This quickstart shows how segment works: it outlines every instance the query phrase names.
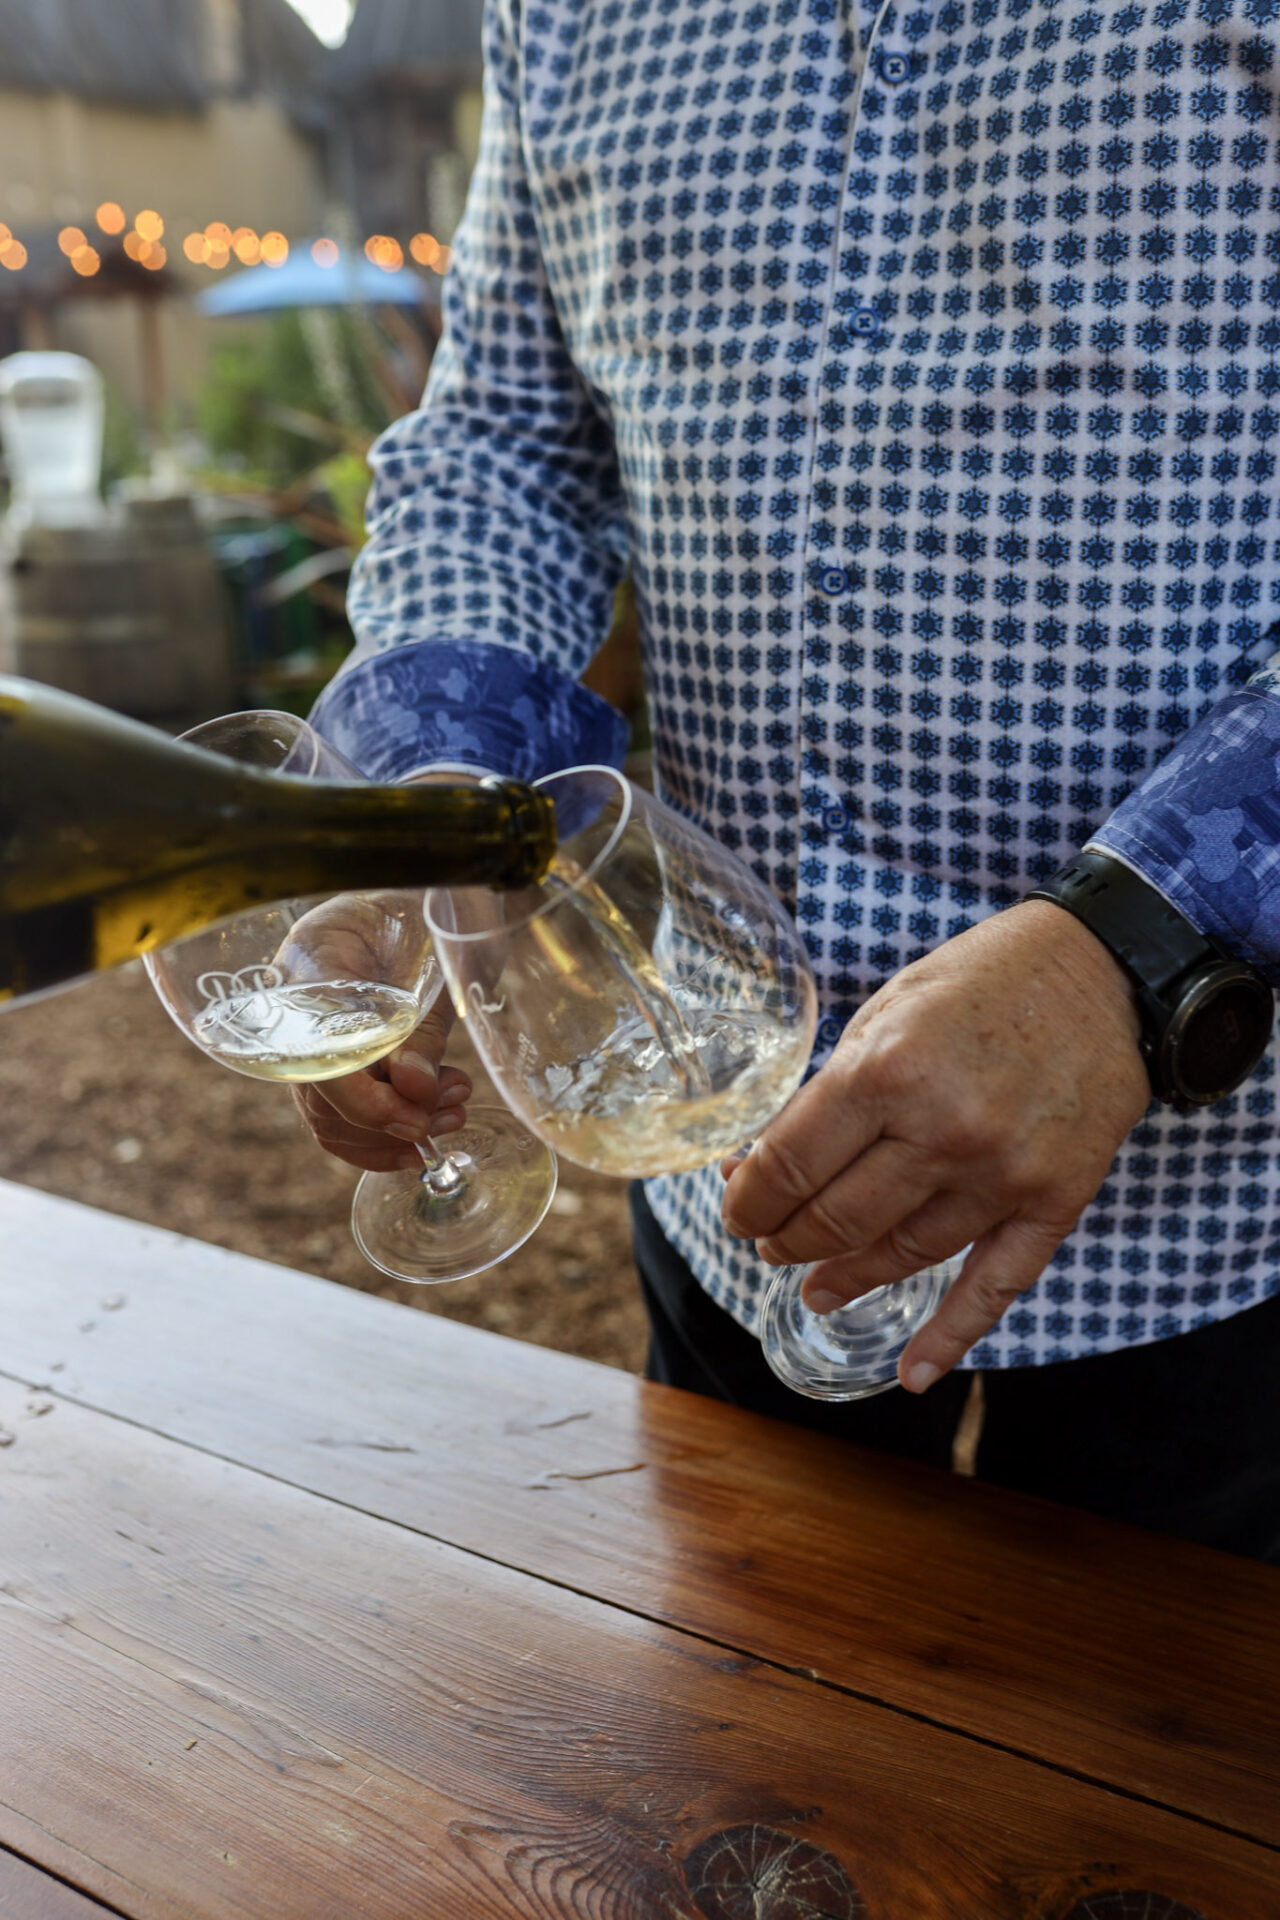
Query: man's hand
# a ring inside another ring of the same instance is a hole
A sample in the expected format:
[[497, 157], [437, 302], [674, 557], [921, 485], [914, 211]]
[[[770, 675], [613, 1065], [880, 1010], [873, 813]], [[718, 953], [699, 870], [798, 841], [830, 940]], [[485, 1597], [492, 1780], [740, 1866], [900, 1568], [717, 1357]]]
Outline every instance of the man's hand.
[[1138, 1047], [1138, 1019], [1126, 975], [1095, 936], [1051, 902], [1028, 901], [990, 918], [902, 971], [867, 1002], [848, 1026], [829, 1062], [764, 1132], [748, 1158], [725, 1169], [724, 1224], [773, 1264], [819, 1262], [805, 1284], [806, 1303], [821, 1313], [972, 1246], [961, 1275], [931, 1321], [913, 1337], [899, 1364], [901, 1384], [920, 1392], [949, 1370], [1035, 1280], [1104, 1180], [1120, 1144], [1151, 1101], [1149, 1084]]
[[[473, 1089], [467, 1074], [440, 1065], [454, 1016], [447, 993], [442, 991], [421, 1024], [395, 1054], [366, 1070], [319, 1083], [294, 1086], [294, 1100], [320, 1146], [337, 1157], [364, 1169], [383, 1172], [421, 1167], [411, 1142], [452, 1132], [466, 1123], [463, 1105]], [[439, 970], [426, 933], [421, 892], [336, 895], [298, 919], [275, 957], [275, 965], [290, 983], [332, 979], [381, 980], [412, 991], [423, 991], [432, 971], [439, 980]]]
[[454, 1014], [447, 995], [443, 993], [411, 1037], [389, 1058], [364, 1071], [322, 1082], [293, 1087], [296, 1106], [321, 1147], [347, 1163], [370, 1171], [387, 1172], [422, 1167], [412, 1141], [454, 1133], [466, 1123], [464, 1104], [473, 1090], [469, 1077], [459, 1069], [440, 1066]]

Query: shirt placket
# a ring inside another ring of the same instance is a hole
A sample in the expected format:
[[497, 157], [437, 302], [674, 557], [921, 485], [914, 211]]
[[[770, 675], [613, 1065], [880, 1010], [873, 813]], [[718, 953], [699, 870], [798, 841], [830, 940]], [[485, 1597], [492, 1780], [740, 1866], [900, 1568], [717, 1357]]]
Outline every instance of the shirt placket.
[[[859, 587], [858, 571], [842, 559], [835, 544], [841, 505], [824, 494], [822, 447], [825, 411], [855, 378], [860, 358], [873, 342], [882, 342], [888, 319], [887, 304], [874, 288], [876, 228], [884, 213], [885, 140], [870, 136], [865, 110], [869, 87], [875, 82], [892, 95], [921, 73], [925, 55], [904, 33], [905, 12], [897, 0], [875, 0], [859, 9], [862, 50], [847, 139], [847, 163], [841, 190], [824, 335], [817, 368], [817, 430], [812, 480], [814, 496], [802, 569], [799, 820], [799, 909], [822, 981], [837, 1004], [819, 1023], [818, 1048], [834, 1046], [852, 1009], [844, 1004], [857, 942], [850, 936], [861, 910], [852, 897], [861, 884], [856, 862], [864, 844], [838, 770], [845, 750], [861, 740], [864, 721], [857, 717], [863, 692], [857, 676], [862, 653], [840, 630], [839, 609]], [[864, 210], [867, 230], [860, 236], [849, 231], [852, 208]], [[911, 15], [918, 28], [921, 10]]]

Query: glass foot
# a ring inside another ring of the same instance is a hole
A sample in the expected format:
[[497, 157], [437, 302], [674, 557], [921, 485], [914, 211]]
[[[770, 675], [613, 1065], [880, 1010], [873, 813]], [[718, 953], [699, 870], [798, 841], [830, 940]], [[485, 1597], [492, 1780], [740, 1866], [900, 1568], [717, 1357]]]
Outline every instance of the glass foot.
[[355, 1192], [351, 1230], [362, 1253], [375, 1267], [395, 1278], [425, 1285], [461, 1279], [494, 1266], [525, 1243], [544, 1218], [557, 1187], [556, 1159], [519, 1119], [503, 1107], [470, 1106], [466, 1127], [441, 1138], [441, 1151], [447, 1154], [443, 1169], [364, 1174]]
[[800, 1290], [807, 1268], [783, 1267], [774, 1278], [762, 1308], [759, 1336], [768, 1365], [791, 1389], [812, 1398], [833, 1401], [854, 1401], [881, 1393], [897, 1384], [897, 1364], [912, 1335], [934, 1312], [963, 1265], [963, 1253], [894, 1284], [882, 1287], [827, 1315], [814, 1314], [804, 1303]]

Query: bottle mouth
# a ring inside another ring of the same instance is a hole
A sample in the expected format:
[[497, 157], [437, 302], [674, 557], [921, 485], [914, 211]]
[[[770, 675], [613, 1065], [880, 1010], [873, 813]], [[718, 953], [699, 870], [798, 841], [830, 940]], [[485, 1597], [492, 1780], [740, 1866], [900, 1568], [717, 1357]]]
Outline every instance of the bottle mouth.
[[434, 889], [427, 894], [425, 913], [429, 932], [457, 946], [482, 942], [525, 927], [562, 909], [569, 897], [584, 890], [610, 860], [630, 825], [635, 809], [635, 794], [630, 782], [612, 767], [589, 765], [546, 776], [533, 783], [534, 790], [549, 796], [556, 814], [557, 857], [594, 826], [611, 806], [618, 811], [603, 840], [571, 874], [557, 875], [554, 895], [547, 891], [545, 881], [502, 897], [502, 906], [508, 909], [532, 895], [536, 902], [525, 911], [505, 912], [500, 921], [472, 930], [445, 923], [453, 917], [451, 889]]

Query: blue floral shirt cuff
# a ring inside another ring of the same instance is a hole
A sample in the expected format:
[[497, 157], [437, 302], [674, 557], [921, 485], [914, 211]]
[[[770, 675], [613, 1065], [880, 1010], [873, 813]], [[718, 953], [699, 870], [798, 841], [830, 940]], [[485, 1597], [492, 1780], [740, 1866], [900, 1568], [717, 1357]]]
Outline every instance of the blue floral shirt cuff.
[[1120, 806], [1088, 844], [1118, 857], [1151, 883], [1196, 926], [1235, 957], [1251, 961], [1274, 982], [1280, 981], [1280, 674], [1274, 661], [1254, 675], [1245, 687], [1220, 702]]
[[426, 766], [443, 762], [477, 767], [528, 782], [571, 766], [594, 764], [621, 766], [630, 737], [626, 721], [614, 707], [556, 668], [509, 647], [483, 640], [442, 640], [405, 643], [363, 658], [342, 670], [321, 694], [310, 715], [313, 726], [373, 780], [390, 783]]

